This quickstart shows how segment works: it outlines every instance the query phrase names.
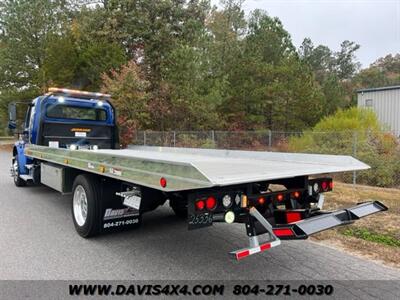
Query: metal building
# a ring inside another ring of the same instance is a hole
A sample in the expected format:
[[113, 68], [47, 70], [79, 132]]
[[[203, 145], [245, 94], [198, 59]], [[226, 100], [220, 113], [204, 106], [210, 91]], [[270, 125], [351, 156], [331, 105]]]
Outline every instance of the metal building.
[[379, 88], [363, 89], [357, 91], [357, 100], [358, 107], [367, 107], [372, 109], [375, 111], [380, 122], [386, 126], [388, 130], [392, 131], [396, 136], [400, 136], [400, 85], [396, 86], [384, 87]]

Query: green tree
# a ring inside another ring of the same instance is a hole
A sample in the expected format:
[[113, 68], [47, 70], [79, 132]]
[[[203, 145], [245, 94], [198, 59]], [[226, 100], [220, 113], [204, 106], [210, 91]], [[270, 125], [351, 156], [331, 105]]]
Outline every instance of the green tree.
[[[334, 114], [324, 118], [317, 123], [311, 130], [306, 130], [301, 137], [293, 137], [289, 139], [289, 151], [346, 155], [352, 155], [371, 166], [370, 170], [362, 171], [357, 174], [357, 181], [364, 184], [382, 186], [398, 186], [400, 177], [396, 176], [400, 170], [399, 158], [400, 159], [399, 143], [396, 137], [382, 130], [385, 128], [380, 123], [376, 115], [372, 110], [354, 107], [346, 110], [339, 110]], [[341, 174], [341, 179], [349, 182], [352, 177], [348, 174]]]
[[400, 54], [393, 55], [389, 54], [387, 56], [380, 58], [370, 65], [370, 67], [362, 70], [355, 76], [354, 80], [354, 84], [356, 88], [367, 88], [387, 86], [394, 85], [400, 85]]
[[130, 61], [118, 70], [113, 70], [110, 75], [106, 73], [102, 73], [103, 85], [101, 91], [112, 95], [112, 101], [117, 111], [118, 121], [120, 128], [121, 143], [125, 145], [131, 141], [135, 130], [140, 129], [146, 129], [150, 127], [152, 114], [150, 103], [151, 97], [150, 99], [149, 89], [150, 83], [146, 79], [143, 72], [135, 62]]
[[[220, 110], [225, 119], [225, 122], [230, 129], [263, 129], [267, 128], [275, 130], [300, 130], [305, 127], [315, 124], [320, 114], [321, 108], [319, 103], [320, 99], [319, 89], [315, 82], [312, 72], [299, 60], [289, 34], [283, 27], [279, 19], [270, 17], [265, 12], [257, 10], [250, 16], [248, 33], [243, 41], [242, 51], [233, 65], [228, 79], [230, 91]], [[305, 113], [311, 106], [314, 110], [313, 114]]]
[[43, 66], [45, 62], [46, 48], [47, 43], [50, 36], [63, 34], [63, 24], [67, 18], [67, 7], [65, 1], [59, 0], [22, 0], [14, 1], [10, 0], [0, 1], [0, 38], [1, 50], [0, 71], [1, 77], [0, 81], [2, 89], [13, 88], [45, 88], [47, 80], [46, 74], [43, 70]]

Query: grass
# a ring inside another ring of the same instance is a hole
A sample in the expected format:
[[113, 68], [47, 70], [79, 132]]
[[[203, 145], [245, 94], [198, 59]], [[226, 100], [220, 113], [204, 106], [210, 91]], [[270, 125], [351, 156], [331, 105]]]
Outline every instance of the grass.
[[351, 236], [362, 239], [368, 241], [379, 243], [390, 246], [396, 247], [400, 247], [400, 240], [397, 239], [389, 235], [372, 232], [365, 228], [352, 228], [345, 230], [341, 233], [346, 236]]
[[333, 192], [326, 194], [326, 199], [324, 209], [331, 210], [353, 206], [359, 202], [370, 200], [378, 200], [388, 207], [388, 211], [379, 213], [365, 217], [351, 225], [346, 226], [322, 232], [313, 236], [312, 239], [316, 241], [344, 249], [353, 253], [372, 259], [380, 261], [388, 265], [400, 268], [400, 189], [381, 188], [340, 183], [336, 183]]

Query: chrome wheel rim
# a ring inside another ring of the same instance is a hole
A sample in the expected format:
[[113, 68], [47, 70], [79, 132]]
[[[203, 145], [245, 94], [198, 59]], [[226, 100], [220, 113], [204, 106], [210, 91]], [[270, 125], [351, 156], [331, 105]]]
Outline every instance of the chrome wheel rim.
[[14, 177], [14, 181], [16, 181], [17, 180], [19, 175], [18, 166], [18, 162], [15, 160], [13, 164], [13, 168], [14, 174], [13, 173]]
[[79, 226], [83, 226], [85, 224], [87, 217], [87, 198], [85, 190], [82, 185], [78, 185], [75, 189], [73, 197], [73, 204], [74, 218], [76, 222]]

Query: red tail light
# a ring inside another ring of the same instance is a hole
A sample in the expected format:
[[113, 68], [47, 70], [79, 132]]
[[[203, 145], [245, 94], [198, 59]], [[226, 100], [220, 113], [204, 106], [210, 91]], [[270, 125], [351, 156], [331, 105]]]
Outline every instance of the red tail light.
[[292, 193], [292, 196], [297, 199], [300, 198], [301, 194], [299, 191], [296, 191]]
[[293, 231], [291, 230], [293, 229], [287, 228], [282, 228], [280, 229], [273, 229], [274, 234], [279, 237], [280, 236], [293, 236], [295, 235]]
[[284, 200], [284, 195], [282, 194], [278, 194], [276, 197], [276, 199], [280, 202]]
[[161, 177], [160, 180], [160, 186], [164, 188], [167, 186], [167, 180], [163, 177]]
[[265, 198], [263, 197], [259, 197], [258, 199], [258, 203], [259, 205], [263, 205], [265, 202]]
[[328, 189], [328, 183], [325, 181], [324, 180], [321, 184], [322, 189], [325, 191]]
[[217, 204], [216, 199], [213, 197], [208, 197], [206, 201], [206, 206], [208, 210], [212, 210], [215, 209], [215, 208]]
[[287, 223], [288, 223], [296, 222], [302, 219], [301, 214], [302, 213], [296, 212], [287, 212], [286, 215]]
[[195, 203], [196, 209], [197, 210], [203, 210], [205, 207], [205, 201], [203, 200], [199, 200]]

